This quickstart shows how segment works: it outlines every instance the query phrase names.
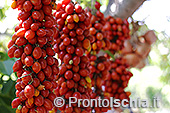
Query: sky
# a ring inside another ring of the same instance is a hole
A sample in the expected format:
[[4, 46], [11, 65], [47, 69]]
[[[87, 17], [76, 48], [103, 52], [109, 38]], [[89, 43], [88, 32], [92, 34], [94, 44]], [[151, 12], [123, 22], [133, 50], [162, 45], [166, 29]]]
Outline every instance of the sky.
[[170, 37], [170, 12], [169, 14], [170, 9], [169, 4], [170, 4], [170, 0], [147, 0], [149, 1], [145, 1], [143, 5], [134, 13], [132, 17], [136, 20], [140, 20], [140, 21], [144, 20], [146, 24], [149, 28], [149, 29], [154, 30], [158, 32], [165, 31]]

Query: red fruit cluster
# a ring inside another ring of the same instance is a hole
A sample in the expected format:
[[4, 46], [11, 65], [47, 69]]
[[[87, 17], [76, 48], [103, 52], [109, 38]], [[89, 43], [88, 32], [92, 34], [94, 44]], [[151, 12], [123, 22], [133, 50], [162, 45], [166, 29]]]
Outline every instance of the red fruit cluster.
[[[13, 71], [17, 73], [18, 79], [15, 86], [16, 90], [16, 97], [12, 102], [12, 107], [17, 108], [16, 113], [34, 113], [39, 112], [46, 113], [53, 109], [55, 113], [56, 107], [52, 104], [57, 95], [57, 97], [62, 97], [66, 100], [64, 106], [57, 108], [63, 113], [90, 113], [93, 109], [97, 113], [107, 112], [110, 108], [90, 107], [85, 107], [82, 105], [78, 108], [78, 103], [74, 104], [70, 107], [68, 103], [69, 97], [75, 97], [78, 99], [96, 99], [102, 96], [102, 99], [112, 97], [119, 99], [128, 99], [130, 94], [129, 92], [125, 92], [124, 90], [127, 86], [129, 80], [132, 75], [127, 69], [128, 67], [121, 58], [114, 61], [112, 61], [107, 57], [103, 56], [97, 57], [96, 53], [98, 53], [101, 49], [110, 51], [113, 53], [123, 48], [123, 42], [130, 37], [129, 34], [128, 22], [118, 18], [108, 17], [104, 19], [104, 14], [99, 11], [101, 5], [98, 1], [94, 4], [97, 11], [93, 16], [89, 10], [84, 10], [79, 4], [70, 2], [72, 0], [63, 0], [55, 4], [55, 0], [14, 0], [11, 6], [13, 9], [17, 8], [20, 12], [17, 19], [21, 21], [15, 28], [15, 32], [13, 35], [11, 40], [8, 45], [9, 50], [7, 55], [11, 58], [15, 57], [19, 59], [13, 64]], [[56, 52], [58, 54], [58, 58], [61, 61], [60, 66], [58, 60], [54, 56]], [[56, 10], [52, 15], [52, 9]]]
[[90, 56], [90, 65], [88, 67], [90, 71], [90, 75], [89, 75], [92, 80], [92, 84], [93, 88], [94, 86], [98, 88], [98, 89], [102, 89], [102, 85], [104, 84], [104, 81], [109, 80], [111, 79], [109, 71], [111, 68], [111, 64], [110, 60], [103, 56], [98, 57], [94, 55]]
[[45, 113], [55, 108], [53, 102], [56, 96], [52, 91], [57, 87], [56, 78], [57, 80], [57, 75], [59, 71], [58, 66], [58, 60], [54, 57], [55, 53], [52, 48], [54, 41], [53, 41], [56, 36], [57, 30], [54, 25], [55, 25], [55, 21], [52, 14], [52, 10], [53, 6], [52, 7], [53, 0], [18, 0], [12, 2], [12, 8], [17, 8], [20, 12], [18, 15], [18, 20], [21, 22], [15, 28], [15, 32], [12, 37], [12, 39], [7, 46], [9, 47], [8, 54], [9, 57], [12, 58], [14, 57], [19, 59], [13, 64], [13, 72], [16, 72], [18, 77], [17, 82], [15, 86], [16, 90], [16, 98], [12, 102], [12, 108], [17, 108], [16, 113], [34, 113], [38, 112]]
[[[97, 10], [91, 17], [90, 25], [89, 30], [90, 35], [87, 37], [90, 41], [92, 43], [91, 52], [90, 54], [94, 54], [94, 55], [98, 53], [101, 49], [108, 50], [111, 48], [111, 43], [109, 39], [107, 39], [105, 34], [104, 33], [103, 29], [106, 22], [106, 18], [105, 20], [104, 15], [103, 13], [99, 11], [100, 5], [98, 1], [97, 3], [96, 1], [95, 6]], [[87, 10], [89, 14], [92, 11], [88, 10]]]
[[[90, 64], [88, 67], [90, 71], [90, 76], [92, 80], [92, 86], [95, 90], [89, 94], [91, 95], [91, 98], [95, 99], [101, 97], [102, 99], [112, 97], [122, 100], [123, 99], [128, 99], [129, 97], [129, 92], [127, 93], [124, 92], [124, 88], [127, 87], [128, 82], [132, 74], [126, 70], [128, 66], [120, 59], [118, 59], [114, 62], [109, 59], [108, 55], [105, 55], [108, 57], [101, 56], [99, 57], [95, 56], [101, 49], [108, 50], [112, 52], [113, 54], [117, 51], [123, 48], [123, 42], [130, 37], [129, 34], [129, 29], [128, 27], [129, 25], [127, 21], [122, 21], [122, 19], [118, 18], [114, 19], [114, 18], [110, 16], [104, 19], [104, 15], [99, 11], [100, 6], [101, 5], [97, 2], [96, 1], [95, 6], [97, 10], [96, 15], [92, 15], [91, 20], [91, 26], [89, 27], [90, 37], [92, 45], [92, 52], [88, 55], [90, 60]], [[93, 107], [93, 108], [97, 113], [106, 112], [111, 108], [105, 108]], [[113, 74], [117, 72], [117, 76]], [[115, 90], [114, 87], [118, 87]], [[115, 80], [116, 76], [118, 78]], [[115, 63], [117, 64], [115, 67]], [[121, 73], [118, 71], [122, 71]], [[112, 71], [117, 70], [114, 72]]]
[[116, 18], [109, 16], [107, 17], [106, 18], [106, 23], [104, 27], [103, 28], [104, 33], [107, 39], [109, 39], [111, 43], [111, 48], [109, 49], [112, 53], [116, 53], [114, 52], [120, 50], [124, 47], [123, 46], [124, 41], [130, 38], [130, 34], [129, 25], [128, 21], [126, 20], [127, 19], [123, 20], [120, 18]]
[[[92, 80], [92, 87], [94, 87], [94, 91], [90, 93], [90, 97], [93, 99], [99, 98], [100, 97], [103, 99], [110, 99], [110, 97], [114, 97], [116, 99], [121, 99], [119, 100], [128, 99], [129, 101], [130, 92], [125, 92], [124, 90], [127, 86], [130, 78], [133, 76], [131, 72], [128, 71], [128, 65], [126, 65], [124, 60], [120, 58], [115, 60], [116, 61], [111, 61], [107, 58], [103, 56], [97, 57], [93, 55], [90, 58], [90, 66], [88, 67], [91, 73], [90, 72], [90, 76]], [[107, 108], [94, 107], [95, 112], [99, 113], [106, 112], [110, 109], [109, 107]]]
[[116, 59], [115, 61], [111, 61], [111, 65], [110, 74], [111, 78], [110, 80], [106, 80], [104, 84], [104, 96], [110, 97], [114, 97], [114, 98], [122, 100], [123, 99], [129, 99], [130, 92], [126, 92], [126, 94], [124, 90], [126, 88], [130, 79], [133, 75], [129, 70], [128, 72], [128, 66], [122, 58], [118, 58], [120, 59]]
[[57, 81], [58, 86], [57, 87], [54, 91], [55, 94], [59, 97], [63, 97], [65, 100], [65, 105], [62, 107], [57, 108], [64, 113], [82, 113], [80, 112], [87, 113], [91, 111], [91, 110], [90, 106], [85, 108], [84, 106], [78, 107], [78, 103], [74, 104], [73, 103], [71, 107], [69, 107], [69, 102], [68, 104], [69, 97], [74, 97], [78, 99], [90, 99], [90, 97], [89, 93], [91, 90], [91, 79], [87, 76], [89, 75], [89, 71], [88, 71], [86, 66], [88, 61], [87, 57], [83, 56], [81, 59], [80, 64], [76, 67], [72, 66], [68, 66], [68, 65], [63, 63], [59, 68], [59, 77]]
[[[106, 98], [103, 94], [103, 87], [105, 83], [105, 81], [110, 80], [111, 80], [110, 70], [111, 68], [111, 61], [105, 57], [103, 56], [98, 57], [94, 55], [90, 56], [90, 66], [88, 67], [90, 71], [90, 76], [92, 80], [92, 87], [94, 87], [94, 88], [93, 92], [90, 93], [90, 97], [93, 99], [98, 99], [100, 97], [102, 99], [106, 99]], [[106, 112], [111, 108], [107, 107], [109, 108], [105, 107], [101, 107], [97, 106], [99, 107], [94, 106], [93, 108], [95, 111], [95, 113], [99, 113]]]
[[91, 90], [91, 79], [87, 76], [89, 75], [89, 71], [87, 68], [89, 61], [89, 57], [85, 56], [85, 52], [90, 50], [91, 46], [90, 40], [86, 37], [89, 35], [88, 29], [87, 29], [90, 24], [90, 16], [86, 14], [86, 13], [79, 4], [65, 1], [64, 3], [62, 2], [58, 4], [57, 3], [57, 7], [60, 7], [57, 11], [53, 14], [55, 18], [57, 25], [56, 25], [59, 30], [58, 35], [54, 40], [55, 44], [53, 48], [56, 53], [58, 53], [58, 57], [61, 61], [61, 65], [59, 68], [59, 73], [57, 82], [58, 86], [57, 87], [54, 91], [57, 96], [59, 97], [63, 97], [65, 100], [65, 105], [61, 107], [58, 108], [61, 112], [66, 113], [89, 113], [91, 110], [90, 106], [86, 108], [84, 106], [78, 107], [78, 104], [73, 104], [70, 108], [68, 103], [69, 97], [75, 97], [78, 99], [90, 99], [90, 97], [89, 93]]
[[[60, 9], [53, 14], [55, 17], [55, 18], [57, 25], [58, 30], [59, 28], [58, 38], [55, 39], [55, 44], [53, 47], [55, 52], [58, 53], [58, 56], [61, 61], [64, 61], [65, 64], [69, 64], [69, 60], [73, 60], [73, 64], [76, 63], [76, 64], [78, 63], [79, 65], [78, 61], [74, 61], [74, 59], [78, 59], [77, 60], [87, 51], [91, 48], [91, 44], [89, 39], [87, 38], [86, 38], [89, 34], [87, 27], [90, 25], [90, 16], [88, 16], [79, 4], [76, 4], [70, 3], [67, 5], [62, 5]], [[77, 58], [72, 58], [74, 57], [79, 57]], [[75, 53], [74, 55], [72, 54]]]

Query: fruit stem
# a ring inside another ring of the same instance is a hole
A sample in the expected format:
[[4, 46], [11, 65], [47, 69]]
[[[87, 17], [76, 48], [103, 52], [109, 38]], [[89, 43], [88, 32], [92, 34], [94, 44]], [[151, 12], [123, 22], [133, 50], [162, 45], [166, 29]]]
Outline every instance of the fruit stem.
[[33, 74], [33, 72], [31, 73], [20, 77], [17, 79], [21, 79], [25, 77], [29, 76]]
[[104, 50], [102, 49], [100, 50], [108, 54], [112, 59], [114, 62], [115, 58], [114, 55], [108, 50]]

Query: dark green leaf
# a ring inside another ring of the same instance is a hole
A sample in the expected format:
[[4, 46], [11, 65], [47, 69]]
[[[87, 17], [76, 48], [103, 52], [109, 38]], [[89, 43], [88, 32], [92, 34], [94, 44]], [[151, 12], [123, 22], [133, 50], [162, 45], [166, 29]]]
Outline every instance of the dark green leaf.
[[2, 99], [2, 97], [0, 97], [0, 113], [15, 113], [15, 109], [12, 109], [11, 104], [10, 102], [10, 104], [6, 104]]
[[14, 63], [14, 61], [12, 60], [8, 60], [4, 61], [0, 61], [0, 72], [7, 75], [11, 75], [12, 73], [12, 67]]
[[0, 18], [1, 20], [4, 16], [2, 9], [0, 9]]
[[15, 93], [16, 89], [15, 88], [15, 83], [17, 82], [13, 81], [13, 86], [11, 88], [10, 93], [9, 91], [10, 97], [14, 98], [16, 96]]
[[10, 80], [3, 84], [2, 93], [3, 94], [9, 94], [9, 93], [13, 86], [15, 82], [10, 79]]
[[0, 95], [1, 101], [5, 102], [3, 103], [10, 106], [12, 101], [14, 97], [9, 97], [6, 95], [4, 95], [6, 96]]
[[[5, 106], [3, 105], [0, 105], [0, 109], [1, 113], [15, 113], [11, 111]], [[12, 108], [11, 107], [11, 109], [12, 109]]]
[[8, 55], [6, 53], [0, 52], [0, 61], [4, 61], [8, 59]]
[[2, 76], [0, 79], [0, 84], [2, 84], [3, 83]]

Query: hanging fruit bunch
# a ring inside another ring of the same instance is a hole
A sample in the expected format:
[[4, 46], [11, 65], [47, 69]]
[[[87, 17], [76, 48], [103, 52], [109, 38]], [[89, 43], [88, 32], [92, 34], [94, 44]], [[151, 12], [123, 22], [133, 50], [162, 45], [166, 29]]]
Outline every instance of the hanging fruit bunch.
[[55, 54], [52, 48], [52, 46], [54, 43], [53, 39], [56, 34], [57, 30], [54, 26], [55, 22], [52, 13], [52, 9], [54, 5], [55, 0], [16, 0], [12, 3], [11, 7], [20, 11], [18, 15], [19, 24], [15, 28], [15, 32], [13, 35], [11, 40], [8, 45], [9, 50], [8, 51], [8, 56], [11, 58], [15, 57], [19, 59], [13, 64], [13, 72], [17, 72], [16, 73], [18, 77], [17, 82], [15, 86], [16, 90], [16, 98], [12, 102], [12, 108], [17, 108], [16, 111], [18, 113], [28, 113], [26, 112], [32, 113], [41, 112], [45, 113], [48, 111], [55, 110], [56, 109], [53, 102], [56, 96], [53, 91], [57, 86], [56, 80], [56, 76], [59, 72], [58, 65], [58, 60], [54, 56]]
[[[126, 26], [120, 18], [115, 18], [118, 20], [116, 20], [112, 17], [107, 18], [103, 18], [103, 13], [99, 12], [100, 5], [97, 1], [95, 4], [97, 11], [94, 16], [93, 14], [91, 20], [91, 26], [89, 29], [91, 38], [92, 37], [93, 37], [92, 48], [92, 52], [88, 55], [90, 60], [90, 64], [88, 67], [90, 71], [90, 77], [92, 80], [92, 84], [93, 90], [91, 93], [91, 98], [94, 99], [100, 98], [105, 99], [110, 99], [110, 97], [113, 97], [120, 100], [127, 99], [129, 100], [130, 92], [125, 92], [124, 90], [127, 86], [128, 82], [132, 75], [133, 74], [126, 70], [128, 70], [128, 66], [122, 58], [117, 59], [114, 61], [112, 61], [116, 58], [112, 58], [112, 60], [110, 60], [110, 58], [115, 56], [111, 53], [114, 53], [123, 48], [123, 43], [125, 39], [130, 38], [128, 25], [126, 22]], [[93, 109], [96, 113], [105, 112], [106, 112], [112, 108], [109, 107], [93, 107]], [[124, 32], [120, 30], [119, 32], [117, 29], [110, 29], [109, 27], [111, 23], [117, 25], [118, 23], [124, 28]], [[106, 55], [106, 56], [101, 55], [100, 54], [98, 58], [98, 52], [102, 50], [101, 49], [108, 51], [107, 53], [111, 56]], [[115, 45], [122, 48], [120, 48], [114, 49]], [[118, 38], [118, 36], [123, 36], [126, 38]], [[101, 34], [102, 39], [97, 36], [100, 36], [97, 34]], [[116, 45], [116, 44], [120, 42], [121, 42], [121, 45]], [[119, 20], [120, 22], [114, 22], [112, 21], [117, 21]], [[111, 22], [108, 26], [108, 21]], [[116, 31], [117, 34], [113, 35]], [[110, 31], [113, 34], [109, 34]], [[121, 35], [116, 35], [119, 34]]]
[[[92, 80], [92, 84], [93, 90], [90, 94], [91, 98], [94, 99], [98, 99], [100, 97], [101, 99], [105, 99], [106, 97], [105, 95], [104, 97], [103, 86], [106, 80], [110, 80], [110, 78], [111, 80], [109, 71], [111, 68], [111, 64], [110, 60], [103, 56], [98, 57], [94, 55], [91, 55], [90, 58], [90, 65], [89, 67], [90, 73], [89, 77], [90, 76]], [[110, 109], [110, 107], [106, 108], [107, 107], [99, 107], [93, 106], [93, 108], [96, 113], [101, 112], [108, 112], [106, 111]], [[99, 104], [98, 102], [97, 104]]]
[[116, 99], [121, 99], [119, 100], [128, 99], [129, 101], [130, 92], [125, 92], [124, 90], [128, 85], [128, 83], [130, 79], [133, 75], [132, 73], [128, 71], [128, 67], [129, 67], [125, 62], [125, 60], [121, 58], [116, 59], [115, 61], [111, 61], [111, 69], [109, 70], [110, 74], [110, 79], [105, 81], [104, 86], [104, 96], [109, 97], [114, 97]]
[[[89, 69], [91, 73], [90, 72], [90, 76], [92, 80], [92, 84], [93, 90], [91, 93], [91, 97], [92, 99], [96, 99], [100, 97], [102, 99], [106, 99], [110, 100], [110, 97], [112, 97], [115, 99], [120, 99], [121, 102], [124, 98], [125, 99], [129, 100], [130, 92], [125, 92], [124, 89], [126, 88], [131, 77], [133, 76], [131, 72], [128, 71], [128, 67], [129, 67], [125, 62], [125, 60], [121, 58], [115, 59], [115, 61], [111, 61], [108, 57], [101, 56], [99, 57], [92, 55], [90, 58], [90, 64]], [[108, 107], [93, 107], [96, 113], [101, 112], [106, 112], [111, 109], [110, 106]]]
[[[74, 97], [78, 99], [96, 99], [100, 97], [104, 99], [111, 97], [122, 100], [123, 99], [129, 99], [130, 92], [125, 92], [124, 90], [127, 86], [130, 78], [133, 76], [128, 70], [128, 66], [122, 58], [114, 58], [114, 54], [123, 48], [125, 40], [130, 38], [129, 31], [129, 23], [125, 20], [119, 18], [109, 17], [105, 18], [103, 13], [99, 10], [101, 6], [99, 2], [94, 3], [95, 11], [88, 9], [84, 10], [77, 2], [71, 2], [71, 0], [66, 0], [58, 1], [56, 5], [54, 0], [14, 0], [11, 7], [19, 10], [18, 19], [20, 22], [15, 28], [15, 32], [13, 35], [11, 40], [8, 45], [8, 56], [11, 58], [15, 57], [19, 59], [13, 64], [13, 71], [16, 72], [18, 77], [16, 85], [16, 97], [12, 102], [12, 107], [17, 108], [16, 112], [19, 113], [33, 113], [40, 112], [44, 113], [49, 112], [57, 112], [57, 109], [64, 113], [89, 113], [93, 111], [97, 113], [106, 112], [112, 108], [108, 107], [85, 107], [82, 105], [78, 108], [78, 102], [69, 106], [69, 97]], [[64, 106], [56, 108], [53, 103], [56, 97], [62, 97], [65, 102]], [[106, 51], [107, 55], [97, 55], [102, 50]], [[54, 13], [52, 13], [52, 9], [55, 9]], [[58, 58], [54, 57], [57, 53]]]
[[89, 107], [82, 107], [84, 106], [78, 107], [78, 103], [71, 105], [73, 106], [69, 107], [69, 97], [74, 97], [78, 99], [90, 99], [90, 97], [89, 93], [91, 90], [91, 80], [88, 75], [89, 75], [89, 71], [87, 67], [89, 62], [89, 57], [85, 56], [85, 52], [88, 52], [91, 48], [91, 44], [89, 39], [87, 38], [89, 34], [88, 28], [90, 24], [90, 15], [87, 15], [87, 14], [78, 3], [74, 3], [70, 1], [64, 2], [65, 1], [57, 3], [57, 11], [53, 14], [55, 18], [57, 28], [59, 31], [58, 36], [54, 39], [55, 44], [53, 47], [55, 52], [58, 54], [58, 57], [61, 61], [61, 65], [59, 68], [59, 73], [57, 81], [58, 86], [57, 87], [54, 92], [59, 97], [63, 97], [65, 101], [65, 105], [61, 107], [58, 108], [61, 112], [66, 113], [73, 113], [71, 112], [81, 113], [79, 112], [86, 113], [91, 112], [91, 108]]
[[123, 44], [125, 40], [130, 39], [130, 35], [129, 24], [127, 20], [125, 20], [127, 19], [123, 20], [121, 18], [108, 16], [107, 18], [106, 16], [106, 23], [104, 27], [103, 26], [103, 30], [107, 39], [111, 42], [111, 48], [108, 50], [113, 54], [117, 51], [121, 50], [123, 48]]
[[92, 14], [91, 19], [89, 30], [90, 36], [88, 37], [92, 44], [92, 49], [90, 54], [97, 54], [100, 50], [105, 48], [106, 46], [106, 36], [105, 38], [102, 32], [102, 29], [105, 24], [105, 20], [104, 15], [99, 9], [100, 9], [100, 5], [98, 2], [95, 3], [95, 7], [97, 11], [94, 11], [94, 9], [88, 11], [91, 13], [91, 12], [96, 14]]

